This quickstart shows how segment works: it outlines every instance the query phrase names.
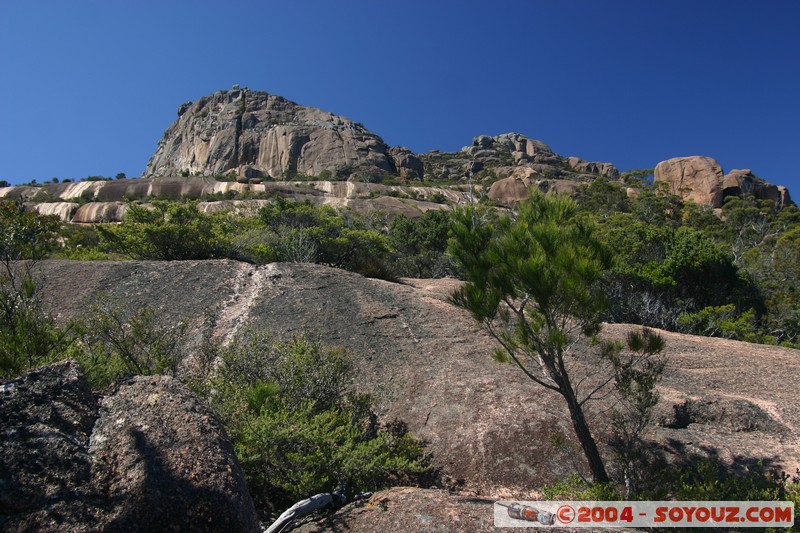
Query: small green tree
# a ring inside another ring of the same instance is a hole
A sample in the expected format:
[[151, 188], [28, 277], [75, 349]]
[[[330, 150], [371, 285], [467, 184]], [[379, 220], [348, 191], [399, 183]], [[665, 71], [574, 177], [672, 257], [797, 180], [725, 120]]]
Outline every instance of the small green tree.
[[394, 217], [389, 224], [388, 241], [393, 253], [395, 265], [398, 275], [403, 276], [423, 278], [440, 277], [455, 272], [455, 267], [445, 253], [447, 245], [450, 222], [450, 212], [446, 210], [431, 210], [426, 212], [420, 217], [412, 219], [402, 215]]
[[[592, 226], [583, 218], [576, 217], [577, 205], [569, 198], [544, 196], [535, 192], [529, 202], [521, 204], [514, 218], [506, 215], [493, 224], [487, 222], [475, 208], [467, 207], [456, 213], [450, 250], [466, 272], [467, 284], [453, 295], [454, 302], [470, 311], [472, 315], [500, 344], [494, 355], [499, 362], [513, 361], [533, 382], [562, 396], [567, 405], [575, 434], [586, 458], [593, 478], [597, 482], [609, 482], [609, 476], [586, 418], [585, 405], [614, 381], [618, 366], [633, 365], [637, 359], [634, 354], [615, 365], [611, 357], [597, 358], [577, 380], [580, 365], [572, 351], [579, 336], [593, 337], [600, 331], [603, 300], [592, 289], [610, 263], [609, 254], [594, 236]], [[595, 367], [595, 363], [606, 363], [603, 369]]]
[[646, 328], [639, 332], [630, 332], [626, 338], [626, 347], [619, 342], [609, 341], [601, 343], [600, 357], [610, 363], [611, 373], [618, 402], [612, 412], [613, 426], [612, 436], [609, 443], [618, 461], [620, 475], [624, 488], [626, 499], [637, 498], [642, 490], [644, 476], [651, 471], [652, 458], [644, 439], [646, 431], [650, 425], [659, 397], [656, 387], [661, 380], [667, 362], [661, 355], [665, 345], [663, 337]]

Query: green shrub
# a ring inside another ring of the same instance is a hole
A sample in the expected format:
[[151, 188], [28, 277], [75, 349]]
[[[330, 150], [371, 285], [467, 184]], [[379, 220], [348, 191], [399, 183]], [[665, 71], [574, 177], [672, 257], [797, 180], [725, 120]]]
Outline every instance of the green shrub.
[[81, 322], [77, 331], [80, 341], [70, 354], [82, 365], [92, 389], [102, 389], [108, 387], [125, 374], [149, 375], [154, 374], [175, 375], [179, 364], [183, 357], [182, 345], [186, 328], [185, 322], [172, 323], [161, 320], [151, 308], [143, 307], [133, 311], [125, 310], [108, 300], [105, 296], [101, 296]]
[[211, 345], [208, 360], [219, 359], [217, 372], [195, 381], [195, 389], [207, 397], [234, 441], [236, 452], [244, 469], [249, 488], [260, 508], [265, 509], [271, 504], [282, 507], [317, 493], [341, 490], [349, 495], [412, 480], [429, 470], [420, 442], [405, 432], [379, 428], [368, 396], [353, 392], [351, 362], [342, 350], [330, 349], [306, 336], [297, 337], [287, 342], [278, 342], [262, 330], [248, 330], [226, 349]]
[[797, 496], [799, 477], [792, 478], [779, 470], [766, 468], [763, 464], [759, 463], [744, 467], [740, 472], [732, 472], [729, 466], [708, 458], [688, 458], [687, 464], [665, 466], [653, 472], [651, 478], [651, 485], [648, 492], [644, 493], [644, 499], [653, 500], [683, 500], [768, 501], [783, 501], [793, 495]]
[[269, 243], [276, 254], [276, 259], [281, 261], [321, 263], [359, 273], [366, 276], [390, 279], [394, 277], [389, 260], [389, 247], [385, 236], [368, 226], [364, 218], [348, 211], [338, 211], [328, 205], [316, 206], [307, 201], [294, 203], [279, 197], [273, 203], [259, 210], [259, 216], [265, 227], [274, 233]]
[[42, 309], [40, 296], [32, 274], [32, 269], [36, 262], [48, 256], [54, 247], [59, 223], [55, 216], [43, 216], [26, 210], [21, 202], [0, 200], [0, 377], [9, 378], [40, 364], [52, 361], [70, 341], [68, 328], [59, 327]]
[[105, 251], [122, 254], [134, 259], [175, 260], [203, 259], [225, 257], [226, 237], [218, 231], [220, 217], [201, 213], [197, 210], [195, 202], [180, 203], [163, 201], [153, 201], [153, 209], [131, 204], [121, 225], [98, 225], [96, 228]]
[[572, 474], [552, 484], [545, 485], [541, 490], [543, 500], [581, 500], [614, 501], [622, 499], [613, 485], [609, 483], [591, 483], [582, 478], [577, 474]]
[[685, 313], [678, 317], [678, 326], [687, 333], [741, 340], [751, 338], [755, 335], [755, 311], [751, 309], [738, 315], [734, 304], [720, 306], [709, 306], [696, 313]]

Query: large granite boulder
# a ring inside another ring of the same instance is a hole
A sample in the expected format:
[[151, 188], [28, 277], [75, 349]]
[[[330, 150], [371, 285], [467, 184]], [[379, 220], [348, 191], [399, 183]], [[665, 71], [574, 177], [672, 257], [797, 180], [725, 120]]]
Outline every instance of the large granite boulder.
[[533, 181], [527, 178], [521, 179], [522, 178], [509, 177], [494, 182], [490, 187], [487, 193], [488, 198], [504, 206], [511, 206], [519, 202], [526, 200], [530, 197], [530, 191]]
[[522, 178], [513, 176], [495, 182], [491, 185], [487, 194], [488, 198], [494, 201], [501, 206], [511, 207], [520, 202], [526, 200], [530, 197], [531, 190], [536, 189], [545, 194], [556, 194], [573, 195], [578, 189], [579, 183], [571, 180], [555, 179], [534, 179], [526, 177]]
[[88, 448], [93, 425], [97, 417], [98, 405], [78, 364], [67, 362], [31, 371], [21, 378], [0, 384], [0, 422], [3, 436], [0, 440], [0, 528], [6, 531], [44, 530], [51, 531], [73, 528], [79, 531], [88, 530], [93, 522], [98, 522], [103, 514], [102, 502], [92, 483], [92, 463]]
[[707, 205], [713, 208], [721, 208], [723, 197], [723, 170], [714, 158], [699, 156], [674, 158], [661, 162], [656, 166], [654, 176], [655, 182], [662, 182], [667, 184], [670, 193], [702, 205]]
[[230, 442], [224, 430], [206, 406], [175, 379], [164, 377], [135, 377], [121, 383], [113, 394], [99, 400], [93, 396], [78, 364], [68, 361], [31, 371], [20, 378], [0, 384], [0, 416], [3, 438], [0, 442], [0, 528], [6, 531], [260, 531], [256, 513]]

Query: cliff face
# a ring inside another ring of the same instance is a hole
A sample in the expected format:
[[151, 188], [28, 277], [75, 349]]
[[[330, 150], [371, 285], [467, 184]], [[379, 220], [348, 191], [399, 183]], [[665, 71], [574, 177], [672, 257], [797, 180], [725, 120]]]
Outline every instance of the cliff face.
[[299, 174], [316, 175], [325, 170], [346, 177], [354, 173], [372, 174], [396, 171], [395, 163], [382, 139], [359, 124], [343, 117], [314, 108], [301, 106], [280, 96], [235, 87], [228, 91], [221, 91], [180, 107], [178, 119], [167, 129], [145, 171], [144, 176], [166, 176], [184, 173], [207, 175], [233, 173], [249, 178], [268, 177], [277, 178]]

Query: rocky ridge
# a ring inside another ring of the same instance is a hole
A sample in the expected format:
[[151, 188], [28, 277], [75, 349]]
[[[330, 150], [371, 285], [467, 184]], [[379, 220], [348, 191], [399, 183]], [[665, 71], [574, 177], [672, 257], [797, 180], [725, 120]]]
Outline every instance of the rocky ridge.
[[[586, 161], [578, 157], [557, 155], [547, 144], [518, 133], [476, 136], [469, 145], [456, 152], [431, 151], [417, 155], [405, 147], [388, 147], [380, 137], [354, 121], [313, 107], [301, 106], [282, 97], [235, 86], [231, 90], [218, 92], [180, 106], [177, 119], [165, 132], [143, 175], [146, 179], [117, 182], [88, 182], [0, 188], [0, 197], [22, 198], [43, 213], [57, 214], [61, 219], [81, 223], [120, 221], [126, 208], [117, 202], [147, 198], [196, 198], [211, 194], [276, 194], [288, 197], [307, 197], [315, 202], [350, 207], [359, 211], [386, 210], [391, 215], [417, 216], [431, 206], [417, 205], [416, 201], [451, 191], [440, 205], [452, 206], [466, 197], [460, 193], [470, 184], [498, 205], [509, 207], [528, 196], [531, 190], [572, 194], [583, 184], [602, 178], [624, 185], [619, 171], [611, 163]], [[787, 188], [771, 185], [748, 170], [735, 170], [725, 176], [714, 158], [694, 156], [675, 158], [657, 164], [654, 180], [665, 183], [668, 190], [688, 200], [718, 209], [726, 196], [748, 193], [786, 205], [792, 203]], [[413, 182], [423, 180], [439, 183], [427, 195], [420, 192]], [[339, 182], [363, 184], [357, 191], [330, 184]], [[378, 186], [385, 180], [394, 180], [388, 189]], [[302, 188], [324, 192], [309, 196]], [[411, 200], [399, 202], [397, 196]]]

